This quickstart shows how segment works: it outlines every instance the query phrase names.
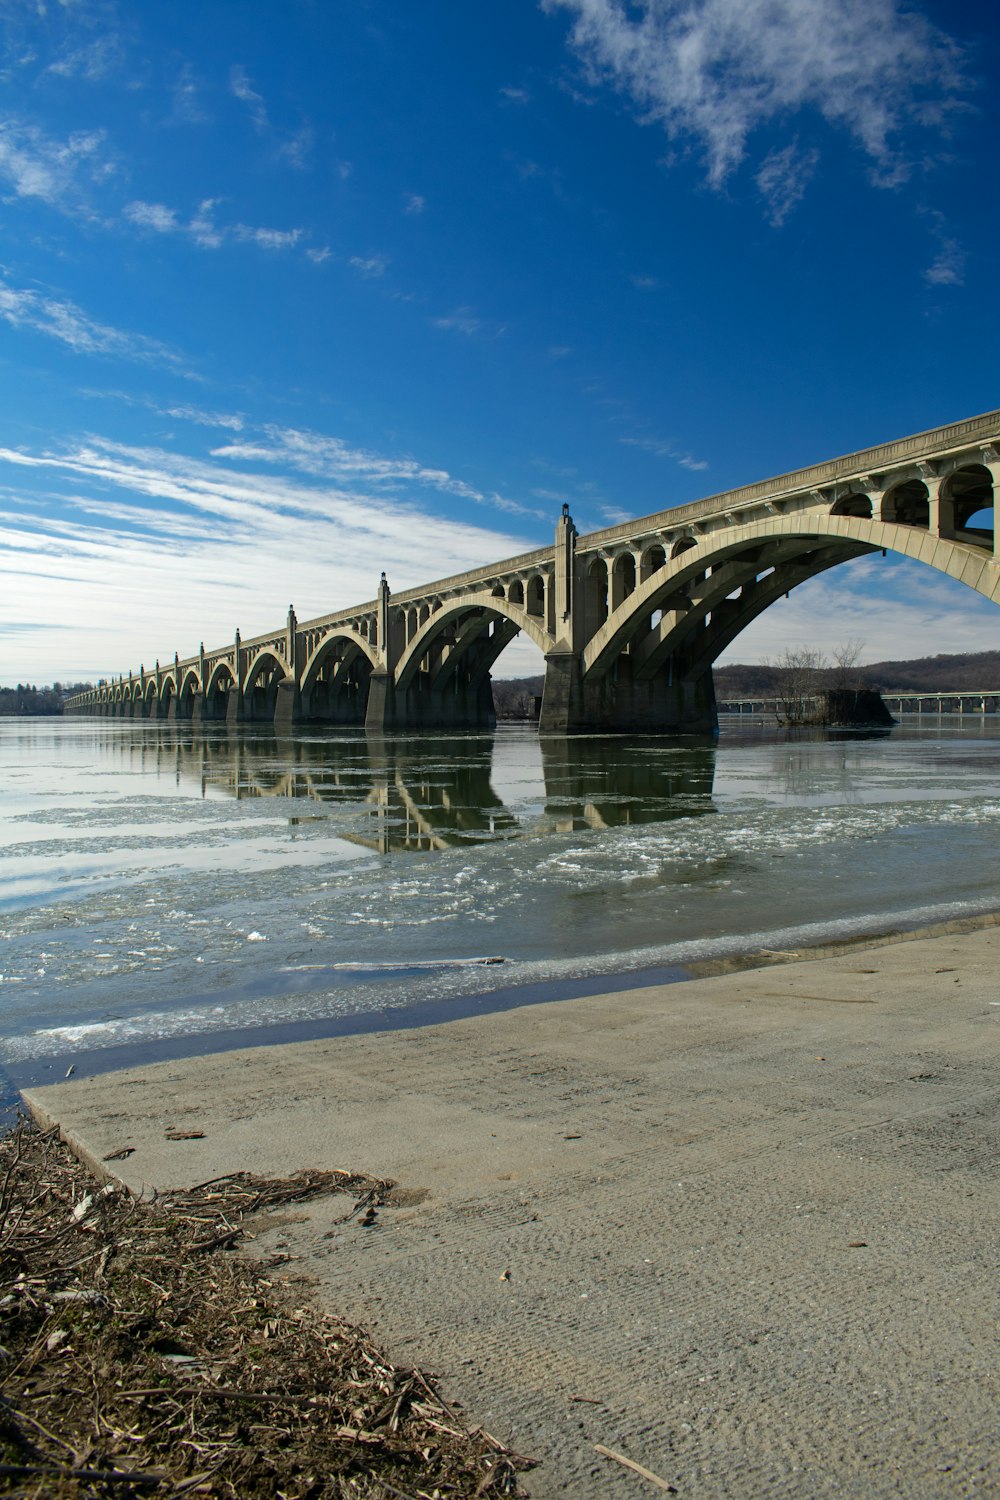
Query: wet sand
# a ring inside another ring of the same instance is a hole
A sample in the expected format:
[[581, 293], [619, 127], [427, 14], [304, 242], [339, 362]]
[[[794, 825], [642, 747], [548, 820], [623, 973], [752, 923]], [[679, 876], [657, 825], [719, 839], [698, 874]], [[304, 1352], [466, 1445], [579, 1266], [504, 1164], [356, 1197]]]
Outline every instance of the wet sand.
[[[397, 1180], [397, 1201], [366, 1228], [335, 1199], [293, 1213], [255, 1240], [252, 1253], [290, 1258], [276, 1273], [311, 1277], [312, 1295], [373, 1330], [395, 1358], [434, 1368], [476, 1421], [543, 1463], [526, 1481], [532, 1496], [637, 1497], [654, 1487], [594, 1451], [600, 1443], [650, 1468], [687, 1497], [966, 1496], [1000, 1491], [995, 1325], [1000, 1233], [1000, 1032], [1000, 928], [989, 927], [674, 984], [542, 1004], [424, 1027], [188, 1058], [29, 1091], [32, 1110], [57, 1121], [90, 1161], [131, 1146], [128, 1158], [105, 1165], [135, 1188], [187, 1185], [238, 1169], [282, 1176], [304, 1166], [350, 1168]], [[167, 1141], [176, 1127], [204, 1138]]]

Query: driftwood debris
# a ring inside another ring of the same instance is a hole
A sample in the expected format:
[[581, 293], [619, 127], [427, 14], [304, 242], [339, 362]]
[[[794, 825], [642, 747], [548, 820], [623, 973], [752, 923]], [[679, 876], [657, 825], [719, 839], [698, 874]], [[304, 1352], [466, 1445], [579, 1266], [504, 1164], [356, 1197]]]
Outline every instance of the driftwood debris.
[[625, 1467], [651, 1482], [661, 1490], [667, 1493], [678, 1493], [677, 1487], [670, 1483], [639, 1463], [600, 1444], [595, 1444], [595, 1451]]
[[470, 1428], [425, 1373], [393, 1366], [364, 1332], [301, 1301], [303, 1293], [232, 1250], [254, 1215], [322, 1193], [344, 1192], [353, 1202], [344, 1222], [385, 1201], [392, 1184], [345, 1171], [311, 1172], [276, 1182], [241, 1173], [143, 1203], [117, 1184], [103, 1192], [51, 1131], [43, 1133], [24, 1123], [0, 1142], [0, 1493], [32, 1500], [121, 1500], [124, 1496], [197, 1495], [208, 1500], [272, 1500], [276, 1494], [321, 1500], [520, 1495], [517, 1473], [530, 1465], [480, 1429]]

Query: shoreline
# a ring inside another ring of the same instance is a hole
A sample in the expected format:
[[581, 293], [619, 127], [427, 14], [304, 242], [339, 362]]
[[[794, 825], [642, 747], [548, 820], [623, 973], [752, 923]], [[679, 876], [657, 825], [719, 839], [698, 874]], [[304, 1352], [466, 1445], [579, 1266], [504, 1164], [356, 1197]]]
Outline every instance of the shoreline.
[[396, 1182], [391, 1203], [365, 1223], [318, 1204], [260, 1231], [250, 1251], [300, 1284], [299, 1295], [371, 1329], [396, 1361], [432, 1367], [486, 1429], [543, 1464], [525, 1482], [537, 1500], [634, 1500], [634, 1479], [610, 1473], [593, 1452], [600, 1443], [669, 1479], [691, 1500], [775, 1492], [794, 1500], [887, 1500], [891, 1496], [964, 1498], [989, 1491], [1000, 1448], [996, 1433], [991, 1305], [1000, 1232], [1000, 1186], [991, 1167], [1000, 1143], [999, 920], [949, 922], [949, 931], [843, 945], [836, 956], [765, 954], [762, 965], [669, 985], [621, 990], [392, 1031], [190, 1058], [30, 1091], [32, 1113], [59, 1126], [81, 1158], [140, 1192], [193, 1184], [236, 1170], [276, 1176], [308, 1166], [364, 1171]]
[[67, 1076], [69, 1067], [80, 1078], [254, 1048], [269, 1048], [340, 1037], [354, 1037], [400, 1030], [411, 1030], [538, 1005], [689, 982], [810, 959], [830, 958], [867, 948], [977, 931], [1000, 925], [1000, 908], [963, 918], [953, 918], [921, 925], [887, 925], [884, 929], [794, 949], [748, 948], [722, 957], [570, 978], [543, 979], [442, 999], [425, 1000], [408, 1007], [375, 1009], [350, 1015], [263, 1023], [95, 1048], [75, 1047], [36, 1059], [0, 1063], [0, 1114], [16, 1109], [21, 1090], [48, 1086]]

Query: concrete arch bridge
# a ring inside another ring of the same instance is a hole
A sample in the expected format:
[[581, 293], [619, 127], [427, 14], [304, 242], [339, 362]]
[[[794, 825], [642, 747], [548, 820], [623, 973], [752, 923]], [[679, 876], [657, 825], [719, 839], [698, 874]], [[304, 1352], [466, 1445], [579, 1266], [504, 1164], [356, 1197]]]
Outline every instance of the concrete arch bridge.
[[279, 728], [299, 723], [366, 724], [370, 729], [479, 728], [492, 726], [491, 670], [503, 649], [522, 631], [543, 651], [546, 667], [540, 726], [542, 732], [714, 733], [718, 725], [711, 664], [762, 611], [811, 577], [873, 551], [899, 552], [957, 580], [1000, 603], [1000, 565], [993, 519], [995, 489], [1000, 478], [1000, 410], [584, 535], [579, 535], [565, 506], [552, 545], [393, 595], [384, 574], [373, 600], [301, 623], [291, 608], [281, 629], [207, 651], [122, 675], [67, 703], [67, 712], [132, 718], [265, 723]]

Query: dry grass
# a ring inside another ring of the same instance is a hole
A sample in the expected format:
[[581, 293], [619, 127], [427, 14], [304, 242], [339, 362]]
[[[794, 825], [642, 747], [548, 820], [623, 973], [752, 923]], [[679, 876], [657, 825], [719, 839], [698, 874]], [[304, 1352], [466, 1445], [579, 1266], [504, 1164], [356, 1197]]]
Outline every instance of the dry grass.
[[419, 1500], [520, 1495], [516, 1472], [528, 1465], [483, 1431], [469, 1428], [421, 1370], [394, 1368], [362, 1331], [294, 1301], [292, 1291], [250, 1260], [233, 1254], [245, 1216], [322, 1193], [344, 1192], [354, 1200], [348, 1214], [376, 1209], [391, 1184], [341, 1173], [311, 1173], [276, 1182], [239, 1175], [149, 1203], [135, 1200], [118, 1185], [99, 1185], [57, 1139], [22, 1122], [0, 1145], [0, 1493], [28, 1497], [109, 1497], [186, 1495], [231, 1500], [314, 1500], [324, 1497]]

